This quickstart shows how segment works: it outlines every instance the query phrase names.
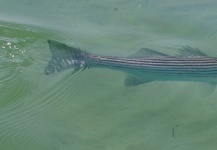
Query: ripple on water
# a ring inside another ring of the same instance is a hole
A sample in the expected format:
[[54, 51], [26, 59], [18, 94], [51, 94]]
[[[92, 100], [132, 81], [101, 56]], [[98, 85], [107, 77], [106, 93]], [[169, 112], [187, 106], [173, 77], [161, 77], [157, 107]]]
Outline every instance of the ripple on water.
[[[64, 147], [64, 145], [71, 143], [72, 138], [76, 138], [77, 133], [69, 134], [67, 138], [65, 137], [70, 129], [76, 132], [80, 132], [80, 126], [76, 125], [66, 114], [71, 111], [78, 111], [86, 101], [81, 98], [87, 92], [91, 92], [91, 88], [86, 86], [86, 80], [82, 80], [87, 77], [89, 80], [88, 74], [79, 72], [73, 75], [71, 74], [72, 70], [69, 70], [60, 74], [48, 76], [43, 75], [44, 70], [50, 58], [50, 53], [46, 40], [42, 40], [19, 38], [8, 38], [0, 36], [0, 57], [1, 61], [0, 66], [0, 125], [0, 141], [7, 144], [4, 145], [21, 145], [22, 149], [28, 149], [28, 143], [33, 144], [48, 145], [54, 141], [57, 147]], [[22, 143], [23, 141], [27, 141], [27, 143]], [[59, 123], [60, 120], [64, 122]], [[1, 150], [2, 145], [0, 145]]]
[[25, 40], [15, 39], [0, 37], [0, 55], [1, 59], [0, 68], [1, 72], [0, 73], [0, 85], [1, 97], [0, 106], [16, 101], [24, 97], [28, 93], [30, 88], [30, 84], [22, 77], [23, 71], [24, 69], [25, 71], [25, 67], [31, 65], [32, 60], [31, 59], [26, 52], [26, 48], [25, 47], [21, 45]]

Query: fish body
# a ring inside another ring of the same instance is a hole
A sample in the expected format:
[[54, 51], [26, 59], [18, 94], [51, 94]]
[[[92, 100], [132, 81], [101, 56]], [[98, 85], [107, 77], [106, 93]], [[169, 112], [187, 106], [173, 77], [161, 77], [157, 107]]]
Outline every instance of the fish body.
[[145, 83], [159, 80], [162, 81], [187, 81], [206, 82], [210, 83], [215, 84], [217, 83], [217, 58], [207, 56], [207, 55], [196, 48], [186, 47], [180, 49], [180, 54], [176, 56], [170, 56], [166, 54], [162, 53], [146, 48], [141, 48], [137, 53], [127, 57], [102, 56], [89, 53], [78, 48], [74, 48], [58, 42], [54, 41], [48, 40], [49, 46], [52, 53], [52, 59], [49, 61], [48, 66], [45, 70], [45, 74], [47, 75], [63, 71], [70, 68], [74, 68], [75, 71], [88, 68], [94, 67], [98, 67], [112, 69], [121, 71], [125, 72], [129, 74], [125, 81], [125, 86], [133, 86]]

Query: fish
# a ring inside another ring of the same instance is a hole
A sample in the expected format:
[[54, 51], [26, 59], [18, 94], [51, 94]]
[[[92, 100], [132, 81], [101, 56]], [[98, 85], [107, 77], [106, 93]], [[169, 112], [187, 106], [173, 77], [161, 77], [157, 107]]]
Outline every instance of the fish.
[[92, 68], [104, 68], [122, 71], [128, 74], [124, 81], [124, 86], [136, 86], [141, 84], [148, 83], [154, 81], [182, 81], [201, 82], [205, 82], [213, 85], [217, 85], [217, 58], [208, 56], [203, 52], [197, 48], [193, 48], [189, 46], [186, 46], [179, 49], [179, 53], [177, 55], [173, 56], [157, 51], [147, 48], [142, 48], [135, 53], [127, 57], [107, 56], [103, 56], [90, 53], [81, 49], [77, 47], [71, 47], [63, 43], [58, 42], [53, 40], [48, 40], [49, 48], [52, 54], [52, 58], [48, 63], [48, 65], [45, 69], [44, 74], [47, 75], [54, 74], [74, 67], [73, 73], [74, 73], [80, 70], [84, 70]]

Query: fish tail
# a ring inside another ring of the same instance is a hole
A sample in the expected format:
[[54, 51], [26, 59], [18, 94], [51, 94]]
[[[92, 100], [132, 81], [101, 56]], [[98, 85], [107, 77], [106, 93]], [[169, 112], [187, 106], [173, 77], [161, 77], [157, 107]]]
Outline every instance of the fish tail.
[[76, 69], [73, 71], [77, 71], [83, 67], [84, 67], [85, 63], [85, 58], [88, 54], [87, 52], [80, 50], [82, 49], [67, 46], [67, 45], [56, 41], [50, 40], [48, 40], [49, 48], [52, 53], [52, 57], [48, 64], [47, 68], [45, 70], [45, 75], [53, 74], [59, 72], [72, 68]]

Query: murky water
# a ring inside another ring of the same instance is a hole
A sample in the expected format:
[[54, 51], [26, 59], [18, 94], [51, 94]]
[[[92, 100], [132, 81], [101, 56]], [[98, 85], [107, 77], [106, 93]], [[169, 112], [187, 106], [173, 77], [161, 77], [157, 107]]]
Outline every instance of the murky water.
[[208, 86], [201, 83], [183, 82], [153, 82], [133, 87], [124, 87], [125, 73], [106, 69], [90, 69], [72, 75], [72, 71], [68, 70], [58, 74], [47, 76], [43, 74], [51, 55], [48, 46], [47, 39], [51, 39], [84, 49], [89, 52], [103, 55], [126, 56], [136, 52], [142, 46], [172, 55], [177, 54], [179, 48], [187, 45], [199, 48], [209, 56], [217, 57], [216, 50], [217, 27], [216, 0], [199, 1], [149, 0], [119, 0], [101, 1], [64, 0], [60, 1], [42, 0], [33, 1], [27, 0], [21, 0], [17, 1], [11, 0], [4, 1], [0, 0], [0, 149], [11, 150], [20, 150], [27, 149], [36, 150], [40, 149], [45, 150], [85, 150], [89, 149], [98, 150], [139, 150], [150, 149], [157, 150], [161, 149], [190, 150], [210, 150], [216, 148], [217, 128], [216, 116], [217, 110], [216, 90], [210, 92]]

